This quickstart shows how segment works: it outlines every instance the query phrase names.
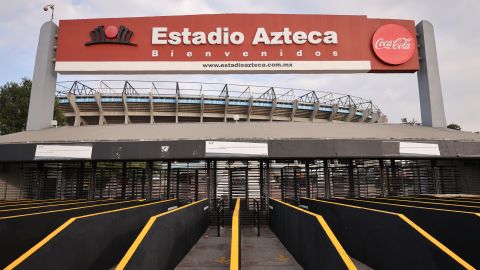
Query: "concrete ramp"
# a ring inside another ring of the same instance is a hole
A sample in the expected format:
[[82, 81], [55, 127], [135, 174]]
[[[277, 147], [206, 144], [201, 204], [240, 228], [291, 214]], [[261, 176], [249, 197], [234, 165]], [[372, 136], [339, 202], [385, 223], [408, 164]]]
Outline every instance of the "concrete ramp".
[[301, 206], [324, 217], [330, 225], [348, 253], [355, 258], [375, 269], [390, 269], [394, 270], [411, 269], [464, 269], [465, 261], [439, 242], [417, 225], [400, 213], [377, 210], [373, 208], [361, 207], [331, 201], [302, 198], [300, 202]]

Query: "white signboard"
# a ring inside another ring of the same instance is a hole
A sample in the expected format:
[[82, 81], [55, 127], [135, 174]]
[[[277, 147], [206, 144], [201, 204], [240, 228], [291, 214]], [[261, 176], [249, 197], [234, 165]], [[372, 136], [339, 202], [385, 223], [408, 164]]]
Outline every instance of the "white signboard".
[[404, 142], [400, 142], [399, 150], [400, 154], [406, 154], [423, 155], [436, 156], [440, 156], [440, 152], [439, 149], [438, 144], [420, 143]]
[[37, 145], [34, 160], [64, 159], [91, 159], [92, 153], [92, 145]]
[[206, 141], [206, 156], [225, 155], [229, 155], [252, 156], [268, 156], [268, 143], [261, 143], [239, 142], [215, 141]]

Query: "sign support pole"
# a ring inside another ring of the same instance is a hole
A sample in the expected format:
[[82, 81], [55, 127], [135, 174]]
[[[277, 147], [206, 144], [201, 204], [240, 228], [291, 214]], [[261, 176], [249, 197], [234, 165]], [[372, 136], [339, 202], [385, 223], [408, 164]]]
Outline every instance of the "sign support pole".
[[37, 49], [33, 76], [32, 81], [32, 85], [26, 130], [38, 130], [48, 128], [51, 126], [51, 120], [53, 119], [57, 74], [55, 70], [55, 49], [57, 32], [58, 26], [54, 23], [50, 21], [43, 24], [40, 30], [39, 40]]
[[416, 27], [419, 36], [417, 38], [419, 46], [420, 68], [417, 73], [419, 90], [422, 123], [424, 126], [437, 127], [446, 127], [446, 120], [441, 85], [435, 41], [433, 25], [429, 21], [422, 20]]

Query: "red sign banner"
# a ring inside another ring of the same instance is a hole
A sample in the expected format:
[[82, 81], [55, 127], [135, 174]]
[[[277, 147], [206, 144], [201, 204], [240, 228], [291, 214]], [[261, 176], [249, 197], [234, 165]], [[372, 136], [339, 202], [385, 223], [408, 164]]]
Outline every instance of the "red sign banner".
[[364, 72], [416, 72], [419, 67], [415, 25], [413, 20], [370, 19], [365, 16], [314, 15], [252, 14], [217, 14], [215, 15], [201, 15], [67, 20], [61, 20], [59, 25], [56, 61], [56, 71], [62, 73], [254, 73], [341, 73]]

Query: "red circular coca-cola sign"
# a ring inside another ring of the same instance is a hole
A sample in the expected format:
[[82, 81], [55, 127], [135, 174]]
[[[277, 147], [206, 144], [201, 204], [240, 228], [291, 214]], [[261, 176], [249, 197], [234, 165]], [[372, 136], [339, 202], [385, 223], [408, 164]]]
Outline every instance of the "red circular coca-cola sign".
[[376, 55], [384, 62], [393, 65], [399, 65], [405, 63], [412, 58], [416, 49], [416, 44], [415, 39], [411, 32], [401, 25], [395, 24], [386, 24], [377, 29], [373, 36], [372, 43], [373, 49]]

